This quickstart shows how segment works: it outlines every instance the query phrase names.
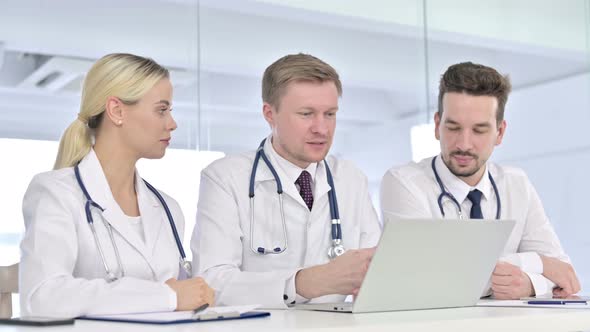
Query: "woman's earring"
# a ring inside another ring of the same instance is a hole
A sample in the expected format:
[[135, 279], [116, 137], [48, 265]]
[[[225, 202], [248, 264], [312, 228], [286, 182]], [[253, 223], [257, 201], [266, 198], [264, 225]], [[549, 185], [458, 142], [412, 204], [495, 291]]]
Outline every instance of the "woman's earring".
[[122, 125], [122, 120], [118, 120], [118, 125]]

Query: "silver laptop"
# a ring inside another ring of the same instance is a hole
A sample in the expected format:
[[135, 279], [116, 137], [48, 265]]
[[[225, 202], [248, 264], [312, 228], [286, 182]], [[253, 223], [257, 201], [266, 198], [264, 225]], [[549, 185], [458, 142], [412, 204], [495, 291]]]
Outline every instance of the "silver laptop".
[[515, 224], [513, 220], [467, 220], [399, 219], [390, 214], [386, 214], [383, 234], [355, 302], [307, 304], [297, 305], [296, 309], [348, 312], [359, 313], [473, 306], [480, 298]]

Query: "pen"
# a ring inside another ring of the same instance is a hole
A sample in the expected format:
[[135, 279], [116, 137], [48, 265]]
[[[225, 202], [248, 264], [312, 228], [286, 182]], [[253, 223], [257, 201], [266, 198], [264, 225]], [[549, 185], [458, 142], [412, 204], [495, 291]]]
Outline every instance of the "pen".
[[206, 303], [193, 310], [193, 314], [196, 314], [208, 308], [210, 304]]
[[530, 300], [532, 301], [527, 301], [527, 304], [532, 305], [557, 305], [578, 304], [582, 304], [587, 305], [587, 301], [583, 300], [563, 300], [559, 301], [553, 300], [549, 301], [543, 300]]

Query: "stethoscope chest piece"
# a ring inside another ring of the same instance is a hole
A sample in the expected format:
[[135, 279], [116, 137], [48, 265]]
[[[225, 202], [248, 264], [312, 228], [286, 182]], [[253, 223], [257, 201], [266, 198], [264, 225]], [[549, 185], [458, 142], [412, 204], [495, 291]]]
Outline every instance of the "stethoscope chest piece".
[[342, 244], [340, 243], [336, 244], [334, 244], [329, 248], [328, 252], [328, 256], [331, 260], [336, 258], [344, 254], [346, 250]]
[[181, 258], [181, 263], [180, 263], [182, 268], [187, 275], [187, 276], [191, 276], [192, 274], [192, 265], [190, 261]]
[[107, 271], [106, 274], [105, 280], [109, 283], [111, 283], [119, 279], [112, 271]]

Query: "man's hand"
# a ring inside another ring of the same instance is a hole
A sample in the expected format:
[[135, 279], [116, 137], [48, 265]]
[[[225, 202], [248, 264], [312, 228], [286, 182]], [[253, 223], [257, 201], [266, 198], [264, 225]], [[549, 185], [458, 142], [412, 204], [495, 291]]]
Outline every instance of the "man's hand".
[[375, 248], [350, 250], [326, 264], [315, 266], [301, 270], [297, 273], [295, 282], [297, 294], [309, 299], [329, 294], [356, 295], [359, 290], [375, 251]]
[[527, 274], [522, 271], [519, 267], [505, 262], [498, 262], [493, 272], [491, 282], [492, 280], [492, 289], [494, 298], [502, 300], [513, 300], [534, 295], [532, 283]]
[[553, 296], [564, 298], [576, 293], [580, 291], [580, 284], [573, 268], [571, 265], [556, 258], [540, 255], [543, 265], [543, 276], [555, 283], [556, 287], [553, 291]]
[[206, 303], [213, 307], [214, 301], [214, 290], [208, 286], [206, 282], [199, 277], [179, 281], [174, 278], [166, 280], [166, 284], [176, 292], [177, 300], [177, 305], [176, 310], [180, 311], [193, 310]]

